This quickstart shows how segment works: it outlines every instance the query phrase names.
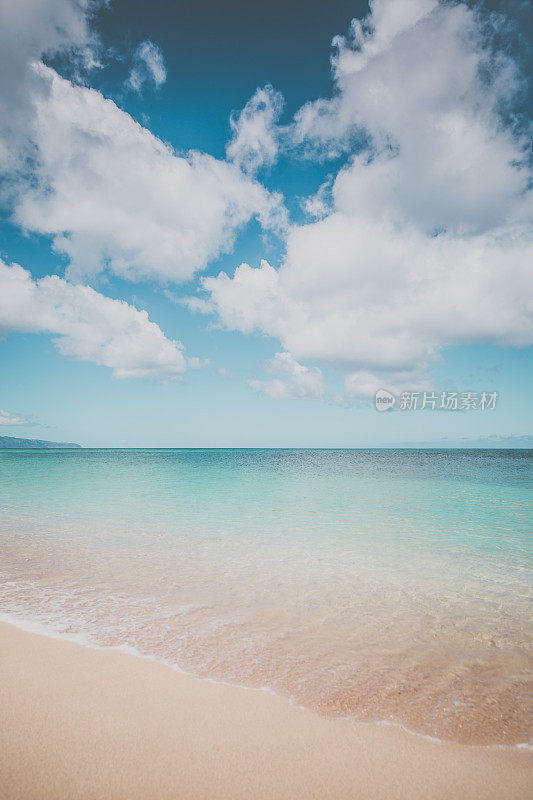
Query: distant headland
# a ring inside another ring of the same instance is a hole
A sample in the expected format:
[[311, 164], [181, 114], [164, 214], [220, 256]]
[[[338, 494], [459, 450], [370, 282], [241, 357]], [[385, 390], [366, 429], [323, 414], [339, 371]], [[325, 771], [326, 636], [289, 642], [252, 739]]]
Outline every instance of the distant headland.
[[63, 442], [57, 442], [42, 440], [21, 438], [6, 436], [0, 436], [0, 449], [52, 449], [61, 448], [65, 449], [74, 448], [82, 448], [79, 444]]

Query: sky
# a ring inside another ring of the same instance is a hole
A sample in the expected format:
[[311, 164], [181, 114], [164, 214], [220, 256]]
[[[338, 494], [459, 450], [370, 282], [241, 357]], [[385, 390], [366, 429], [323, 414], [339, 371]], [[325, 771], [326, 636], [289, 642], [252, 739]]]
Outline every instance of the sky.
[[[58, 0], [8, 0], [0, 5], [0, 434], [107, 447], [247, 447], [532, 446], [533, 208], [531, 144], [531, 5], [519, 0], [485, 3], [409, 0], [268, 3]], [[376, 404], [376, 391], [392, 399], [385, 408]]]

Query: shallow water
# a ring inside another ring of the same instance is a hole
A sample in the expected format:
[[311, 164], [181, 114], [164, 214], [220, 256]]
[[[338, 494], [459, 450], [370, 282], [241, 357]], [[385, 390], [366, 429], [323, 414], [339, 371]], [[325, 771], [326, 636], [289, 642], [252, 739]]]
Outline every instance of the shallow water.
[[59, 450], [55, 451], [0, 451], [1, 612], [41, 622], [61, 633], [81, 636], [99, 645], [130, 646], [195, 673], [250, 686], [267, 686], [325, 714], [348, 715], [363, 721], [391, 720], [428, 735], [467, 742], [516, 744], [532, 740], [532, 616], [531, 487], [532, 451], [324, 450]]

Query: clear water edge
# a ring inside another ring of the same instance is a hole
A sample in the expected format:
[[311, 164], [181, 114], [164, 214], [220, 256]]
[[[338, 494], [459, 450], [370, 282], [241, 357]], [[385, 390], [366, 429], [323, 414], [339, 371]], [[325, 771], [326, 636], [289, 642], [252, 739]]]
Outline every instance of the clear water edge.
[[[371, 676], [379, 675], [388, 658], [400, 664], [412, 648], [417, 649], [431, 688], [433, 666], [461, 665], [461, 648], [448, 654], [425, 637], [389, 652], [378, 639], [369, 648], [364, 635], [377, 636], [372, 624], [343, 651], [339, 638], [361, 622], [361, 608], [383, 594], [383, 579], [388, 576], [398, 595], [370, 610], [369, 618], [396, 615], [395, 624], [412, 632], [433, 624], [450, 648], [456, 638], [479, 671], [488, 648], [475, 645], [487, 615], [499, 648], [507, 646], [512, 660], [499, 659], [498, 674], [480, 673], [488, 688], [489, 680], [509, 681], [513, 690], [513, 648], [519, 647], [521, 669], [529, 657], [530, 641], [524, 603], [512, 596], [518, 584], [527, 595], [530, 586], [528, 541], [530, 456], [509, 454], [429, 454], [375, 451], [329, 451], [266, 451], [218, 451], [216, 457], [205, 451], [162, 451], [141, 451], [132, 461], [120, 451], [92, 451], [100, 473], [97, 481], [87, 462], [87, 450], [74, 463], [57, 450], [57, 459], [27, 459], [25, 450], [15, 469], [0, 457], [3, 515], [4, 566], [19, 572], [18, 578], [37, 577], [38, 589], [58, 598], [61, 588], [67, 623], [88, 635], [87, 620], [73, 614], [64, 587], [97, 574], [108, 597], [119, 587], [162, 582], [167, 604], [178, 580], [188, 599], [208, 599], [214, 607], [241, 613], [240, 625], [227, 637], [216, 635], [208, 642], [225, 664], [211, 660], [207, 669], [193, 657], [174, 652], [170, 660], [161, 649], [161, 637], [136, 647], [134, 635], [153, 626], [153, 615], [129, 617], [119, 645], [130, 643], [131, 650], [183, 667], [184, 671], [225, 682], [262, 686], [264, 663], [252, 677], [243, 666], [251, 656], [267, 659], [270, 688], [316, 710], [366, 721], [360, 707], [379, 687], [379, 682], [355, 698], [352, 675], [342, 670], [356, 663], [357, 646], [366, 643]], [[419, 697], [416, 679], [410, 700], [420, 706], [411, 721], [401, 701], [392, 707], [387, 693], [371, 718], [391, 722], [379, 709], [391, 707], [393, 722], [431, 737], [490, 744], [492, 737], [458, 735], [454, 729], [438, 730], [438, 717], [428, 726], [423, 722], [428, 697]], [[462, 600], [473, 604], [475, 625], [461, 632], [460, 607], [450, 607], [452, 591], [460, 573], [475, 574], [475, 582], [462, 588]], [[30, 618], [50, 621], [50, 601], [18, 593], [19, 611], [30, 612]], [[295, 590], [314, 606], [309, 614], [273, 602], [267, 595], [278, 590], [280, 600], [294, 598]], [[98, 635], [110, 620], [108, 608], [95, 620], [94, 590], [88, 604]], [[125, 506], [123, 487], [125, 475], [136, 484], [136, 502]], [[332, 693], [352, 681], [348, 712]], [[5, 590], [14, 585], [9, 571], [3, 585], [0, 606], [8, 616], [18, 609], [6, 604]], [[275, 674], [291, 658], [299, 681]], [[222, 571], [222, 591], [208, 592], [206, 584]], [[245, 604], [270, 620], [269, 626], [242, 612]], [[95, 556], [103, 553], [116, 572], [111, 579]], [[332, 684], [327, 683], [328, 658], [339, 667]], [[241, 635], [260, 636], [251, 649], [242, 648]], [[266, 497], [278, 502], [265, 510], [259, 525], [256, 516]], [[196, 615], [191, 628], [221, 621]], [[509, 617], [503, 636], [495, 604]], [[284, 625], [286, 641], [265, 642]], [[517, 715], [529, 717], [526, 707], [511, 714], [515, 735]], [[402, 678], [421, 667], [415, 657]], [[525, 744], [511, 735], [499, 743]], [[445, 698], [450, 686], [434, 684]], [[255, 583], [262, 588], [257, 599], [251, 591]], [[255, 562], [259, 553], [264, 560], [258, 573]], [[161, 490], [161, 480], [171, 475], [170, 484]], [[84, 558], [88, 570], [75, 574]], [[321, 693], [328, 693], [326, 707], [321, 707]], [[356, 580], [362, 585], [358, 595], [353, 589]], [[302, 681], [313, 689], [302, 694]], [[529, 700], [528, 676], [523, 688]], [[481, 585], [486, 596], [475, 597]], [[385, 669], [383, 682], [393, 680]], [[171, 566], [162, 570], [161, 557]], [[184, 558], [193, 565], [184, 571]]]
[[[100, 650], [120, 653], [149, 661], [168, 667], [181, 675], [186, 675], [197, 680], [207, 681], [220, 686], [232, 686], [247, 692], [265, 692], [274, 696], [278, 694], [268, 686], [253, 687], [242, 684], [237, 684], [197, 675], [182, 669], [178, 665], [154, 655], [140, 653], [133, 648], [126, 645], [114, 646], [104, 646], [75, 635], [61, 634], [41, 623], [8, 614], [0, 614], [0, 622], [13, 626], [28, 633], [32, 633], [61, 641], [74, 643], [92, 650]], [[388, 719], [376, 720], [372, 722], [362, 722], [351, 717], [341, 717], [358, 725], [388, 725], [398, 728], [411, 736], [419, 736], [437, 744], [448, 744], [447, 740], [438, 738], [425, 733], [408, 728], [400, 722]], [[512, 745], [498, 744], [462, 745], [468, 747], [480, 747], [484, 749], [507, 750], [527, 750], [533, 752], [533, 743], [527, 742], [519, 742]], [[300, 705], [291, 697], [286, 697], [289, 703], [297, 708], [308, 710], [306, 706]]]
[[[84, 638], [80, 635], [61, 634], [41, 623], [11, 615], [0, 613], [0, 622], [16, 627], [26, 632], [62, 641], [68, 641], [90, 649], [122, 653], [157, 663], [166, 666], [180, 674], [188, 676], [198, 680], [204, 680], [219, 685], [236, 687], [244, 691], [265, 692], [277, 697], [277, 693], [267, 686], [257, 688], [239, 684], [225, 682], [206, 677], [200, 677], [194, 673], [185, 671], [173, 662], [152, 655], [140, 653], [133, 648], [126, 646], [103, 646]], [[378, 720], [371, 722], [362, 722], [351, 717], [345, 717], [346, 720], [351, 721], [358, 725], [385, 725], [398, 728], [413, 736], [418, 736], [438, 744], [447, 744], [446, 740], [410, 729], [400, 722], [388, 719]], [[474, 745], [464, 745], [492, 749], [513, 749], [533, 751], [533, 743], [521, 742], [513, 745], [492, 744]], [[288, 696], [287, 701], [293, 706], [307, 710], [306, 706], [300, 705]]]

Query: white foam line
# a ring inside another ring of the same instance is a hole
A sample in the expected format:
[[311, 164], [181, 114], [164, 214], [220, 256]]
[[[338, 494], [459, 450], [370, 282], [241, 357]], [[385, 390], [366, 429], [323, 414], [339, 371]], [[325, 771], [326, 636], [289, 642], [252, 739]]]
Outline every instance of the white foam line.
[[184, 670], [173, 662], [155, 655], [142, 653], [130, 645], [117, 645], [113, 646], [101, 645], [90, 638], [80, 634], [60, 633], [44, 623], [15, 614], [6, 614], [0, 611], [0, 621], [18, 628], [27, 632], [62, 641], [69, 641], [90, 649], [104, 651], [119, 652], [166, 666], [183, 675], [197, 680], [204, 681], [217, 685], [232, 687], [254, 692], [266, 692], [274, 696], [278, 696], [275, 691], [266, 686], [260, 687], [252, 687], [197, 675], [197, 674]]

